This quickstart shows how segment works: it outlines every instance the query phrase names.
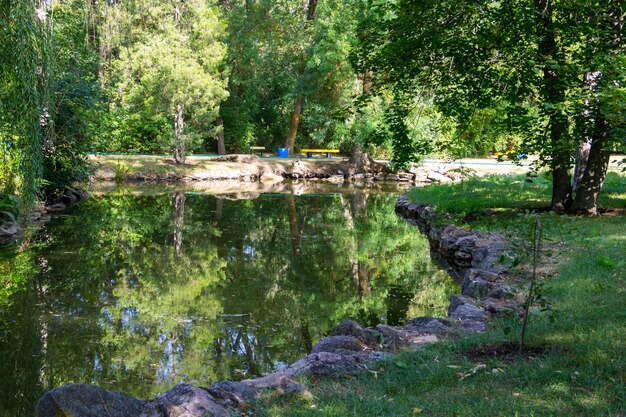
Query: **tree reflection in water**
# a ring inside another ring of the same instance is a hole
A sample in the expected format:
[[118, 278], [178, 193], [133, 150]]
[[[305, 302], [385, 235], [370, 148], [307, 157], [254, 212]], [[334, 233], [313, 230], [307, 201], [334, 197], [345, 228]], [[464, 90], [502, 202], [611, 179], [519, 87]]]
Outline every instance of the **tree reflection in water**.
[[140, 397], [150, 397], [182, 380], [206, 386], [216, 380], [248, 378], [297, 360], [311, 350], [313, 344], [347, 317], [371, 325], [381, 322], [398, 325], [410, 315], [443, 315], [456, 284], [430, 261], [427, 239], [394, 215], [395, 195], [380, 195], [361, 190], [344, 194], [264, 195], [256, 199], [238, 200], [181, 191], [138, 195], [124, 191], [95, 196], [66, 215], [57, 217], [40, 233], [39, 242], [19, 253], [7, 253], [0, 261], [0, 270], [7, 277], [0, 298], [0, 410], [15, 415], [31, 415], [34, 403], [43, 390], [73, 382], [93, 383]]

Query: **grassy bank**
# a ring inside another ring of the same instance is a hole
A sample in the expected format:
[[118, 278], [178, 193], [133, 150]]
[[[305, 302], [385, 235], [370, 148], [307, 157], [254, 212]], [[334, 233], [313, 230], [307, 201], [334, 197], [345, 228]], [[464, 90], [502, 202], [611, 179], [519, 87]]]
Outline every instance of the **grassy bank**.
[[[541, 350], [519, 356], [481, 357], [480, 353], [492, 345], [517, 340], [520, 324], [512, 319], [499, 319], [489, 333], [436, 344], [416, 352], [402, 354], [351, 378], [305, 382], [312, 395], [306, 398], [288, 399], [268, 398], [250, 413], [260, 416], [617, 416], [626, 414], [626, 262], [626, 222], [621, 212], [626, 204], [626, 178], [613, 175], [608, 179], [601, 205], [614, 210], [599, 218], [565, 218], [545, 212], [540, 214], [545, 225], [546, 249], [543, 254], [543, 264], [557, 268], [544, 268], [542, 293], [549, 302], [549, 310], [532, 314], [527, 344]], [[462, 185], [434, 186], [414, 191], [411, 197], [452, 213], [456, 222], [485, 229], [508, 230], [525, 227], [535, 216], [526, 212], [548, 205], [549, 185], [546, 181], [525, 183], [523, 178], [488, 178], [471, 180]], [[473, 355], [464, 354], [473, 348]]]

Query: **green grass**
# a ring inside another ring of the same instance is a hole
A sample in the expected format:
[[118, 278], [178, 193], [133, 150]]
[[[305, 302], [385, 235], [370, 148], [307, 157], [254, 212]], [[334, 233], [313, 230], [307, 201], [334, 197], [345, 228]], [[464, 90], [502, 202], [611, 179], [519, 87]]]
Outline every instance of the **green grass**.
[[[446, 212], [452, 215], [453, 221], [458, 224], [481, 230], [505, 230], [518, 225], [526, 213], [534, 211], [543, 212], [549, 209], [551, 193], [551, 182], [543, 177], [535, 178], [529, 182], [526, 176], [493, 176], [482, 178], [471, 178], [463, 182], [449, 185], [434, 185], [414, 189], [408, 194], [411, 200], [420, 203], [431, 205], [439, 211]], [[626, 178], [616, 173], [609, 173], [599, 199], [599, 207], [606, 209], [626, 209]]]
[[[313, 395], [297, 400], [272, 397], [264, 399], [249, 414], [257, 416], [572, 416], [623, 416], [626, 410], [626, 220], [620, 216], [604, 216], [597, 218], [573, 218], [550, 222], [551, 215], [544, 212], [546, 240], [563, 243], [552, 246], [541, 261], [545, 264], [558, 263], [557, 273], [543, 277], [543, 293], [551, 306], [546, 312], [533, 314], [529, 326], [528, 345], [545, 347], [545, 355], [532, 358], [524, 357], [509, 361], [492, 359], [472, 362], [460, 353], [464, 350], [518, 339], [519, 322], [499, 319], [488, 334], [435, 344], [416, 352], [402, 354], [391, 360], [371, 367], [377, 374], [366, 371], [350, 379], [311, 381], [305, 383]], [[521, 184], [514, 178], [490, 178], [465, 182], [463, 190], [457, 185], [420, 189], [411, 195], [463, 216], [473, 210], [482, 210], [498, 206], [510, 209], [533, 209], [533, 204], [544, 205], [547, 201], [544, 195], [547, 183]], [[624, 206], [626, 183], [623, 177], [613, 176], [607, 182], [608, 191], [602, 201], [610, 207]], [[510, 226], [508, 217], [490, 216], [489, 220], [477, 219], [474, 223], [500, 228]], [[462, 380], [457, 375], [472, 370], [480, 363], [487, 366]], [[520, 196], [528, 197], [526, 202], [513, 201]]]

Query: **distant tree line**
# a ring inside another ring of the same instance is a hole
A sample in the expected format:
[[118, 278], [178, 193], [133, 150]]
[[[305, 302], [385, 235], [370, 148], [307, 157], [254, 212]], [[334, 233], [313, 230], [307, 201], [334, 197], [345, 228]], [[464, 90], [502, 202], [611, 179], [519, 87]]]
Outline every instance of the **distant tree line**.
[[88, 174], [85, 152], [172, 153], [177, 163], [184, 163], [186, 153], [243, 153], [252, 145], [289, 148], [292, 153], [304, 147], [334, 147], [347, 154], [357, 147], [376, 156], [391, 158], [395, 167], [404, 167], [428, 154], [450, 157], [483, 156], [491, 153], [538, 154], [554, 178], [553, 209], [594, 213], [610, 152], [624, 148], [626, 54], [624, 50], [624, 5], [620, 0], [604, 0], [593, 4], [580, 0], [528, 0], [512, 3], [500, 0], [485, 2], [382, 0], [169, 0], [151, 3], [140, 0], [98, 2], [94, 0], [0, 0], [0, 188], [3, 196], [18, 194], [27, 207], [44, 193], [51, 193]]

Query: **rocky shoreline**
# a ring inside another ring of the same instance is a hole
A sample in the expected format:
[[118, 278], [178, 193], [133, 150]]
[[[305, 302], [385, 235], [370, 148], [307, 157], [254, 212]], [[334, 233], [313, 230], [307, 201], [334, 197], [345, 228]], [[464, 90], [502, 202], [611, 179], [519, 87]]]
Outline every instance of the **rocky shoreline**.
[[94, 159], [96, 168], [91, 181], [164, 182], [190, 182], [235, 180], [243, 182], [255, 182], [272, 183], [295, 179], [325, 180], [335, 182], [366, 180], [377, 181], [395, 181], [417, 183], [429, 183], [436, 182], [447, 183], [452, 182], [460, 176], [457, 172], [449, 172], [444, 169], [440, 171], [421, 168], [413, 168], [406, 171], [392, 172], [386, 163], [376, 162], [366, 154], [357, 154], [345, 159], [284, 159], [260, 158], [256, 155], [235, 154], [215, 157], [190, 158], [188, 164], [176, 165], [166, 158], [138, 158], [121, 161]]
[[204, 388], [182, 383], [151, 400], [141, 401], [122, 393], [106, 390], [92, 385], [76, 384], [60, 387], [47, 392], [39, 401], [37, 412], [38, 417], [50, 417], [60, 415], [121, 417], [125, 416], [162, 417], [189, 417], [242, 415], [247, 405], [269, 390], [285, 393], [302, 393], [307, 390], [295, 380], [301, 376], [328, 377], [348, 375], [367, 369], [368, 364], [390, 357], [400, 351], [416, 349], [444, 338], [460, 337], [467, 332], [485, 332], [493, 315], [516, 314], [519, 303], [516, 299], [507, 270], [497, 263], [506, 248], [504, 235], [471, 231], [445, 223], [447, 216], [425, 205], [410, 202], [404, 194], [398, 199], [395, 209], [397, 214], [416, 226], [429, 237], [432, 253], [447, 264], [455, 275], [462, 280], [462, 293], [452, 296], [448, 310], [448, 318], [420, 317], [410, 320], [403, 326], [378, 325], [374, 328], [365, 328], [353, 321], [345, 320], [335, 330], [333, 334], [320, 340], [308, 355], [278, 372], [239, 382], [219, 382], [208, 388]]
[[[64, 210], [71, 206], [79, 203], [86, 199], [89, 195], [86, 191], [81, 189], [68, 187], [61, 193], [49, 196], [46, 202], [41, 204], [38, 208], [30, 213], [29, 221], [31, 225], [38, 226], [50, 220], [50, 213]], [[18, 240], [24, 233], [23, 227], [15, 220], [0, 223], [0, 245], [9, 244]]]

